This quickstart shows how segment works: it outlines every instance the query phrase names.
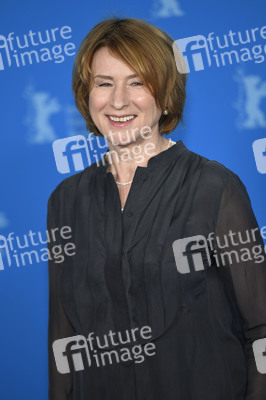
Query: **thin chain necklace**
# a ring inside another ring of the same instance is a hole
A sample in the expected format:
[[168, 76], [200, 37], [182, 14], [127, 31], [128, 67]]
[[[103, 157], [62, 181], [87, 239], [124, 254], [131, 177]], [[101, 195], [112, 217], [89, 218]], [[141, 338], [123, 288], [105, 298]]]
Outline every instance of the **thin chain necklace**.
[[[132, 180], [128, 182], [122, 182], [114, 181], [119, 185], [124, 185], [122, 186], [130, 184], [134, 181]], [[172, 141], [172, 139], [169, 139], [168, 141], [168, 145], [166, 150], [169, 149], [169, 148], [171, 144], [175, 144], [177, 142]]]

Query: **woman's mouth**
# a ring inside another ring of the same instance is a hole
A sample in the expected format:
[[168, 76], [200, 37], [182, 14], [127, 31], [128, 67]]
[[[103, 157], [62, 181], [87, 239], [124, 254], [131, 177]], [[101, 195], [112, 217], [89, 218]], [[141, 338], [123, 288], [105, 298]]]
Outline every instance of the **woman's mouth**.
[[107, 119], [108, 117], [110, 124], [117, 127], [121, 127], [129, 125], [131, 121], [133, 121], [136, 117], [136, 115], [125, 115], [121, 116], [115, 115], [107, 115]]

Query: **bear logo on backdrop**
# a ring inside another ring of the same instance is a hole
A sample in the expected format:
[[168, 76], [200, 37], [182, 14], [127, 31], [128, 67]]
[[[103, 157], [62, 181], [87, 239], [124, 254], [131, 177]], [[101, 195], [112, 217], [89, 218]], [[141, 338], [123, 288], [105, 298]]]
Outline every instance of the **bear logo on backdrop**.
[[156, 0], [154, 1], [153, 12], [153, 16], [156, 17], [166, 18], [176, 16], [184, 16], [185, 14], [183, 10], [182, 10], [178, 0]]
[[[237, 125], [238, 129], [245, 130], [260, 129], [266, 127], [266, 108], [264, 107], [266, 96], [266, 81], [259, 75], [245, 73], [243, 69], [238, 69], [234, 78], [238, 85], [238, 99], [232, 104], [238, 112]], [[254, 141], [252, 145], [256, 166], [259, 173], [266, 174], [266, 138], [262, 138]]]
[[28, 131], [27, 133], [29, 142], [35, 144], [50, 143], [54, 141], [57, 137], [53, 126], [51, 122], [51, 117], [55, 114], [61, 111], [62, 108], [57, 98], [52, 96], [49, 92], [45, 91], [37, 91], [31, 85], [26, 88], [24, 96], [28, 103], [28, 113], [24, 121], [24, 122], [27, 127]]
[[0, 229], [6, 228], [9, 224], [9, 222], [4, 212], [0, 212]]
[[243, 69], [238, 69], [235, 77], [234, 78], [238, 85], [238, 98], [234, 105], [239, 113], [237, 124], [238, 128], [245, 129], [266, 128], [266, 113], [262, 106], [263, 100], [266, 99], [266, 81], [262, 79], [262, 77], [257, 74], [245, 74]]

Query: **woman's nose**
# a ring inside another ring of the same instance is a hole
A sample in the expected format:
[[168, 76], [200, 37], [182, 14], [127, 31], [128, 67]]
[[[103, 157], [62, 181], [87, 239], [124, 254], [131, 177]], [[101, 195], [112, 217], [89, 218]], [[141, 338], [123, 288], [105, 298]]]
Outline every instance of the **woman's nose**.
[[123, 85], [116, 85], [118, 86], [114, 86], [112, 93], [111, 104], [114, 108], [119, 109], [121, 109], [129, 104], [129, 99], [127, 91], [127, 88]]

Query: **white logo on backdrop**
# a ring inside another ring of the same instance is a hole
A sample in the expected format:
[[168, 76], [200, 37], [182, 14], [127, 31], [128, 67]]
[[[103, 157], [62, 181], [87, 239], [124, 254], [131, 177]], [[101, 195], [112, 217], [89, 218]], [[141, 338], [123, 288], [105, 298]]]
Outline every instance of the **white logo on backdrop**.
[[84, 119], [78, 110], [75, 105], [67, 105], [69, 106], [64, 106], [64, 108], [66, 127], [67, 133], [69, 137], [72, 136], [79, 134], [82, 135], [87, 135], [88, 133], [86, 126], [86, 123]]
[[0, 229], [6, 228], [9, 224], [9, 222], [4, 212], [0, 212]]
[[262, 105], [262, 101], [266, 98], [266, 81], [263, 81], [262, 77], [258, 75], [248, 74], [250, 75], [244, 74], [243, 70], [238, 70], [236, 76], [234, 77], [238, 84], [238, 98], [234, 105], [234, 107], [239, 111], [238, 117], [237, 124], [240, 129], [245, 129], [266, 128], [266, 107]]
[[182, 16], [186, 13], [182, 10], [178, 0], [155, 0], [154, 4], [154, 8], [153, 15], [157, 17], [167, 17], [178, 16]]
[[51, 96], [49, 92], [45, 91], [37, 91], [30, 85], [25, 92], [25, 96], [28, 102], [29, 106], [28, 111], [28, 115], [24, 121], [28, 129], [28, 136], [30, 143], [34, 143], [38, 144], [47, 143], [53, 142], [57, 137], [54, 129], [51, 123], [51, 119], [53, 115], [61, 111], [61, 107], [57, 98]]

